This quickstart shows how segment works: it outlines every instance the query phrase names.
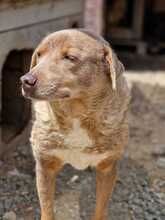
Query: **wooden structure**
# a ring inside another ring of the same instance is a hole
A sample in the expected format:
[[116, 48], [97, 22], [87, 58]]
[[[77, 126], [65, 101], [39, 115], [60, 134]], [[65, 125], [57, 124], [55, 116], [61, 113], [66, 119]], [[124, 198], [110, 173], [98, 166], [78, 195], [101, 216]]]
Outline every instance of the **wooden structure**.
[[0, 105], [1, 117], [0, 140], [0, 157], [6, 154], [7, 151], [13, 149], [17, 145], [26, 143], [29, 135], [31, 112], [30, 103], [21, 96], [19, 79], [21, 75], [28, 71], [32, 52], [42, 38], [46, 36], [49, 33], [62, 29], [82, 26], [83, 10], [83, 0], [20, 0], [16, 1], [10, 0], [2, 0], [0, 3], [0, 77], [0, 98], [1, 96]]
[[96, 33], [101, 34], [103, 33], [104, 29], [104, 0], [85, 0], [84, 13], [84, 25], [87, 29], [91, 30]]

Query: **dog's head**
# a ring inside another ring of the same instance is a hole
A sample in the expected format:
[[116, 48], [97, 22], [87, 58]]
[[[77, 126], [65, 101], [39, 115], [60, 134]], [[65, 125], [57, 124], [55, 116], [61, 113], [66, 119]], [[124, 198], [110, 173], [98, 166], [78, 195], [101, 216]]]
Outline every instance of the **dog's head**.
[[68, 98], [72, 99], [84, 97], [93, 92], [99, 92], [106, 87], [108, 81], [111, 89], [116, 90], [116, 77], [123, 72], [123, 66], [114, 53], [108, 43], [101, 38], [95, 36], [89, 32], [84, 30], [74, 30], [65, 30], [56, 32], [46, 37], [39, 45], [34, 52], [32, 58], [30, 72], [21, 77], [23, 95], [32, 98], [44, 100], [52, 100]]

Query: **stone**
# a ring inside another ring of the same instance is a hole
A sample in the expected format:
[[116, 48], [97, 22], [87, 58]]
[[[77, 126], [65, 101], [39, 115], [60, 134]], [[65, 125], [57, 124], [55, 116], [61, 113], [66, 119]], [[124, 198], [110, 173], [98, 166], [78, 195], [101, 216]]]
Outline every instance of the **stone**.
[[157, 164], [159, 167], [164, 167], [165, 169], [165, 157], [160, 157], [159, 159], [158, 157]]
[[10, 212], [6, 212], [3, 217], [3, 220], [16, 220], [16, 216], [15, 212], [11, 211]]

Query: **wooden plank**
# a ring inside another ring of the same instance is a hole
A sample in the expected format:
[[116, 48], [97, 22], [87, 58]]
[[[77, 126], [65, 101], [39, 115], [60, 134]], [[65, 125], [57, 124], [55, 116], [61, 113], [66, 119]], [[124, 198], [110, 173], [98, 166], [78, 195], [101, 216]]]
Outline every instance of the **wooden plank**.
[[143, 32], [144, 13], [144, 6], [145, 0], [136, 0], [134, 1], [133, 12], [133, 17], [132, 19], [133, 23], [131, 28], [119, 27], [110, 27], [109, 34], [112, 38], [120, 39], [133, 40], [133, 39], [140, 40], [142, 38]]
[[11, 29], [18, 28], [33, 24], [42, 22], [47, 20], [51, 20], [66, 16], [68, 16], [82, 12], [83, 9], [82, 4], [83, 0], [59, 0], [55, 1], [52, 1], [52, 3], [40, 4], [32, 5], [26, 6], [28, 7], [14, 9], [14, 8], [8, 9], [10, 10], [2, 11], [0, 14], [0, 32], [2, 32], [7, 31]]
[[85, 11], [84, 20], [84, 24], [87, 29], [91, 30], [96, 33], [101, 34], [103, 33], [104, 25], [103, 12], [104, 4], [104, 0], [86, 0], [85, 3]]
[[132, 39], [134, 38], [134, 34], [132, 30], [128, 28], [122, 28], [116, 27], [112, 27], [110, 30], [108, 35], [112, 38], [118, 39], [120, 43], [121, 38], [122, 39], [128, 39], [126, 40]]
[[163, 0], [157, 0], [155, 1], [154, 2], [154, 9], [153, 7], [154, 12], [158, 13], [165, 12], [165, 1]]
[[141, 39], [143, 34], [143, 30], [144, 16], [144, 8], [145, 0], [135, 0], [134, 8], [133, 23], [133, 30], [134, 38], [139, 39]]

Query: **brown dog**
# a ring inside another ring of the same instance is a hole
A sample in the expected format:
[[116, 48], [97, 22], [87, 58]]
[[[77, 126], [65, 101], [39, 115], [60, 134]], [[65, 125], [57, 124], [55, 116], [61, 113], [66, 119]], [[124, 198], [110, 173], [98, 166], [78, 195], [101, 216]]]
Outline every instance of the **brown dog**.
[[53, 207], [53, 202], [55, 178], [64, 164], [68, 163], [78, 169], [84, 169], [89, 166], [97, 168], [97, 176], [96, 209], [92, 219], [95, 220], [105, 220], [107, 213], [107, 205], [116, 181], [117, 163], [122, 155], [128, 139], [128, 129], [127, 112], [129, 100], [129, 93], [126, 82], [123, 75], [123, 66], [106, 41], [100, 37], [95, 36], [89, 32], [81, 29], [79, 30], [64, 30], [51, 34], [42, 41], [33, 54], [30, 72], [25, 75], [21, 78], [23, 95], [32, 99], [35, 112], [35, 119], [32, 131], [31, 140], [34, 155], [36, 162], [37, 187], [41, 209], [41, 220], [54, 220]]

